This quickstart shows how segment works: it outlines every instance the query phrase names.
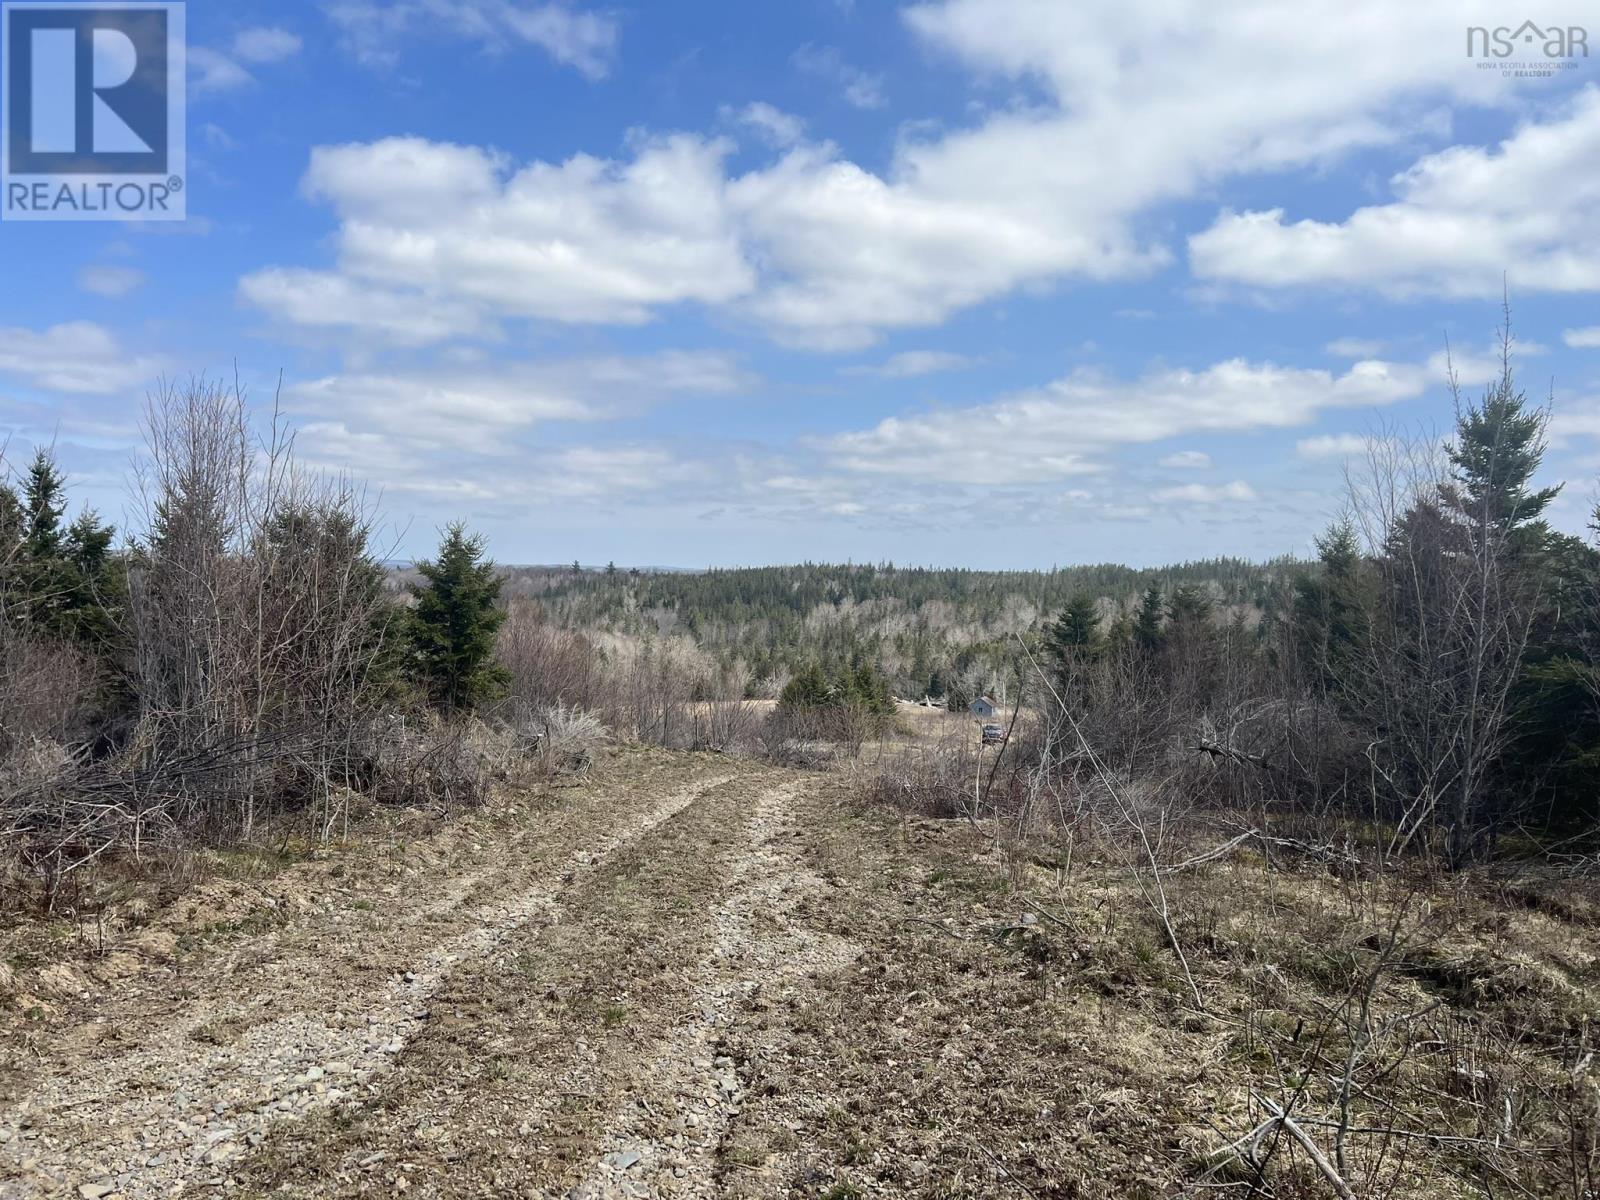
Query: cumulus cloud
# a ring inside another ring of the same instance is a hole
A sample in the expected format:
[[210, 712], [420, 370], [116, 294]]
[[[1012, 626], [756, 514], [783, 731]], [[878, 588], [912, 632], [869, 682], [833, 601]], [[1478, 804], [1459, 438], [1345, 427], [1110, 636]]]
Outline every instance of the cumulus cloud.
[[592, 80], [607, 76], [618, 47], [620, 28], [613, 17], [560, 3], [520, 4], [502, 0], [337, 0], [328, 7], [328, 15], [342, 31], [347, 45], [359, 60], [371, 65], [392, 66], [398, 61], [404, 42], [414, 36], [451, 36], [473, 42], [489, 52], [503, 52], [519, 44], [538, 47], [559, 63], [573, 68]]
[[[379, 333], [398, 330], [413, 344], [438, 339], [509, 315], [567, 322], [644, 323], [658, 307], [685, 301], [726, 302], [753, 287], [753, 274], [725, 220], [726, 191], [721, 169], [727, 143], [677, 136], [652, 142], [625, 164], [579, 155], [560, 165], [537, 163], [515, 171], [502, 157], [481, 149], [405, 138], [316, 149], [303, 187], [309, 196], [330, 202], [341, 217], [336, 273], [274, 268], [244, 278], [241, 297], [282, 320], [312, 326], [367, 324], [367, 308], [333, 302], [350, 290], [375, 302]], [[303, 302], [296, 294], [303, 288], [329, 301]], [[439, 323], [436, 305], [448, 316]]]
[[1379, 406], [1418, 395], [1426, 388], [1427, 372], [1418, 367], [1370, 361], [1355, 364], [1343, 374], [1234, 359], [1201, 370], [1163, 369], [1129, 382], [1081, 371], [1040, 389], [984, 405], [887, 419], [870, 429], [824, 438], [818, 446], [838, 468], [865, 475], [922, 478], [971, 485], [1039, 484], [1104, 471], [1103, 454], [1120, 445], [1148, 443], [1199, 432], [1238, 432], [1306, 425], [1324, 410]]
[[1160, 459], [1157, 465], [1172, 469], [1207, 469], [1211, 467], [1212, 463], [1210, 456], [1203, 452], [1192, 450], [1186, 450], [1170, 454]]
[[1370, 287], [1395, 295], [1434, 294], [1455, 297], [1498, 296], [1507, 274], [1515, 291], [1574, 292], [1600, 290], [1600, 230], [1592, 216], [1600, 207], [1600, 175], [1593, 167], [1600, 155], [1600, 89], [1588, 88], [1577, 97], [1562, 116], [1540, 123], [1528, 123], [1494, 149], [1459, 146], [1425, 157], [1392, 180], [1395, 202], [1358, 209], [1343, 221], [1288, 220], [1283, 209], [1224, 214], [1210, 228], [1189, 238], [1191, 260], [1197, 276], [1261, 287], [1325, 284]]
[[1571, 348], [1600, 348], [1600, 326], [1578, 328], [1565, 330], [1563, 334], [1564, 344]]
[[[704, 133], [639, 138], [617, 159], [579, 155], [563, 163], [512, 163], [486, 149], [402, 139], [318, 150], [306, 187], [339, 217], [337, 273], [419, 300], [473, 304], [485, 321], [514, 317], [635, 324], [678, 302], [715, 306], [759, 324], [785, 343], [828, 349], [862, 348], [888, 331], [937, 325], [960, 310], [1065, 280], [1129, 280], [1172, 260], [1146, 214], [1243, 174], [1323, 166], [1357, 148], [1408, 143], [1453, 103], [1509, 104], [1515, 84], [1463, 63], [1459, 38], [1440, 33], [1496, 17], [1488, 0], [1381, 7], [1320, 0], [1266, 10], [1249, 0], [1175, 8], [1162, 0], [1129, 0], [1109, 22], [1096, 9], [1046, 0], [941, 0], [904, 9], [905, 25], [927, 48], [1016, 91], [1009, 102], [955, 127], [905, 126], [885, 164], [869, 169], [830, 144], [808, 141], [795, 118], [763, 104], [736, 114], [778, 146], [777, 158], [736, 177], [727, 172], [728, 145]], [[1524, 130], [1495, 151], [1463, 146], [1425, 159], [1401, 178], [1402, 200], [1339, 224], [1289, 223], [1282, 212], [1226, 214], [1190, 246], [1196, 270], [1218, 279], [1274, 285], [1319, 278], [1476, 294], [1509, 263], [1551, 288], [1595, 287], [1592, 171], [1592, 98], [1559, 122]], [[397, 4], [338, 3], [335, 19], [383, 45], [425, 24], [493, 46], [511, 39], [508, 0], [405, 0]], [[808, 45], [796, 53], [796, 66], [845, 88], [861, 83], [835, 49]], [[389, 160], [424, 175], [416, 196], [397, 196]], [[1553, 0], [1549, 20], [1582, 19], [1580, 0]], [[882, 92], [856, 87], [854, 103], [874, 103]], [[433, 170], [462, 186], [440, 189]], [[370, 168], [389, 194], [362, 180]]]
[[163, 372], [166, 363], [158, 356], [133, 354], [121, 347], [113, 333], [91, 322], [73, 322], [38, 331], [22, 328], [0, 328], [0, 373], [12, 375], [35, 387], [58, 392], [92, 395], [144, 390]]

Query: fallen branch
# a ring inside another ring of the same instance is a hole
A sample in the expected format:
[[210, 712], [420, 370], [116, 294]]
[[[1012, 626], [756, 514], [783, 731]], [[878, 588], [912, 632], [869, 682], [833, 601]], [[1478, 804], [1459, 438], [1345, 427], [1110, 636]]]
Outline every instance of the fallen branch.
[[1251, 829], [1212, 850], [1179, 863], [1163, 868], [1166, 873], [1171, 874], [1190, 869], [1216, 860], [1223, 857], [1252, 837], [1259, 836], [1258, 831]]
[[1266, 1097], [1258, 1097], [1282, 1128], [1300, 1144], [1314, 1165], [1342, 1200], [1355, 1200], [1355, 1194], [1334, 1168], [1332, 1164], [1310, 1136], [1289, 1116], [1285, 1110]]
[[1248, 764], [1264, 769], [1269, 765], [1265, 756], [1257, 755], [1202, 738], [1195, 747], [1196, 752], [1209, 754], [1213, 759], [1226, 758], [1232, 761]]

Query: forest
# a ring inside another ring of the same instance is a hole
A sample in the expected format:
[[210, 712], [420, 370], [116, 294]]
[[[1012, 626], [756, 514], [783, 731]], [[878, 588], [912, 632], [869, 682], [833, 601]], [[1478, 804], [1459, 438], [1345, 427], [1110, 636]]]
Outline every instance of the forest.
[[669, 572], [495, 566], [482, 539], [451, 525], [434, 559], [393, 570], [376, 544], [378, 519], [358, 483], [301, 469], [288, 430], [253, 428], [244, 396], [204, 380], [158, 393], [147, 407], [134, 528], [116, 532], [91, 511], [71, 512], [66, 479], [45, 450], [1, 493], [0, 814], [8, 836], [8, 891], [52, 902], [65, 880], [95, 859], [195, 839], [250, 838], [288, 818], [326, 835], [342, 826], [351, 797], [472, 799], [509, 763], [530, 754], [581, 762], [601, 734], [670, 746], [786, 755], [807, 737], [794, 715], [834, 709], [865, 722], [844, 744], [893, 729], [895, 697], [963, 708], [980, 693], [1029, 715], [1006, 769], [1013, 790], [1070, 778], [1088, 762], [1133, 780], [1181, 781], [1189, 800], [1382, 823], [1391, 855], [1423, 850], [1456, 865], [1481, 859], [1513, 837], [1584, 838], [1595, 827], [1600, 740], [1600, 557], [1591, 541], [1553, 530], [1544, 514], [1560, 487], [1539, 482], [1547, 415], [1517, 387], [1508, 350], [1500, 377], [1477, 398], [1457, 397], [1456, 432], [1447, 442], [1375, 437], [1352, 473], [1344, 517], [1320, 537], [1315, 561], [1214, 559], [1150, 571], [1104, 564], [1012, 573], [863, 564]]
[[786, 678], [809, 665], [835, 666], [865, 659], [886, 676], [896, 693], [906, 698], [968, 696], [1004, 687], [1015, 657], [1014, 636], [1033, 637], [1074, 597], [1090, 594], [1108, 613], [1131, 611], [1150, 587], [1200, 586], [1213, 598], [1219, 612], [1238, 613], [1253, 621], [1275, 610], [1289, 582], [1308, 565], [1286, 558], [1262, 564], [1222, 558], [1143, 571], [1107, 563], [1036, 571], [984, 571], [870, 564], [827, 564], [647, 573], [615, 568], [507, 568], [507, 594], [534, 600], [551, 619], [566, 627], [635, 638], [684, 635], [727, 667], [739, 666], [751, 677], [752, 696], [778, 694]]

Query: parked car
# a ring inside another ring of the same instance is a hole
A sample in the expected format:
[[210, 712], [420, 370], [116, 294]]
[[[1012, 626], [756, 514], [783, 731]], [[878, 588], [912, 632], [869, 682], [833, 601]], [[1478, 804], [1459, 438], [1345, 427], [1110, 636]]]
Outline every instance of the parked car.
[[987, 745], [1002, 744], [1005, 740], [1005, 734], [1003, 728], [998, 724], [989, 723], [982, 726], [982, 744]]

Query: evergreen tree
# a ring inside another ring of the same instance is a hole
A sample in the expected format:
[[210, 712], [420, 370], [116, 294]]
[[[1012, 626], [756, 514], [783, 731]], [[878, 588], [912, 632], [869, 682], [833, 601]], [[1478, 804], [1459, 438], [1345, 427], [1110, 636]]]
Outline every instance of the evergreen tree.
[[1134, 644], [1144, 651], [1153, 651], [1161, 646], [1163, 639], [1163, 601], [1161, 591], [1152, 584], [1144, 593], [1133, 626]]
[[24, 482], [23, 499], [26, 541], [29, 554], [36, 560], [48, 560], [60, 557], [63, 541], [62, 518], [66, 508], [65, 479], [49, 450], [40, 449], [36, 454]]
[[1086, 593], [1076, 593], [1047, 633], [1047, 642], [1050, 653], [1059, 661], [1064, 661], [1074, 653], [1092, 650], [1100, 643], [1099, 620], [1095, 600]]
[[1104, 639], [1107, 646], [1120, 650], [1125, 649], [1134, 642], [1134, 629], [1133, 622], [1126, 612], [1118, 612], [1109, 625]]
[[852, 682], [852, 702], [868, 713], [881, 716], [893, 713], [895, 708], [887, 680], [868, 662], [862, 659], [849, 674]]
[[108, 649], [118, 626], [118, 616], [126, 600], [126, 571], [111, 551], [115, 531], [88, 509], [69, 525], [62, 523], [67, 506], [66, 479], [48, 450], [38, 450], [23, 480], [20, 498], [10, 487], [0, 487], [0, 554], [8, 614], [36, 631], [96, 649]]
[[1168, 607], [1168, 616], [1171, 627], [1176, 631], [1191, 633], [1206, 628], [1210, 620], [1214, 606], [1210, 596], [1201, 589], [1191, 584], [1184, 584], [1175, 589]]
[[1341, 685], [1341, 667], [1364, 638], [1368, 620], [1368, 598], [1363, 594], [1362, 561], [1354, 527], [1347, 519], [1331, 527], [1317, 542], [1320, 571], [1302, 574], [1296, 579], [1293, 606], [1294, 637], [1302, 660], [1324, 688], [1331, 690]]
[[451, 712], [467, 710], [502, 693], [506, 684], [506, 673], [493, 659], [496, 635], [505, 615], [496, 605], [503, 583], [492, 562], [483, 559], [484, 543], [481, 536], [468, 536], [462, 523], [449, 525], [435, 561], [418, 562], [417, 569], [426, 582], [411, 587], [415, 602], [409, 621], [413, 675], [434, 703]]
[[1529, 485], [1542, 462], [1547, 413], [1528, 407], [1525, 393], [1517, 389], [1511, 368], [1508, 342], [1500, 377], [1487, 388], [1481, 401], [1457, 413], [1456, 437], [1448, 449], [1451, 479], [1443, 493], [1445, 508], [1483, 534], [1513, 537], [1522, 546], [1539, 541], [1545, 529], [1540, 516], [1559, 493], [1560, 486], [1534, 489]]
[[780, 705], [803, 708], [818, 708], [828, 704], [833, 690], [819, 664], [813, 661], [794, 674], [780, 695]]
[[101, 522], [96, 511], [87, 508], [69, 525], [61, 545], [61, 562], [56, 574], [61, 586], [58, 632], [83, 644], [112, 650], [122, 636], [122, 616], [127, 604], [127, 566], [110, 552], [115, 535], [114, 526]]
[[18, 554], [26, 526], [22, 504], [15, 491], [9, 484], [0, 481], [0, 566], [13, 562]]

